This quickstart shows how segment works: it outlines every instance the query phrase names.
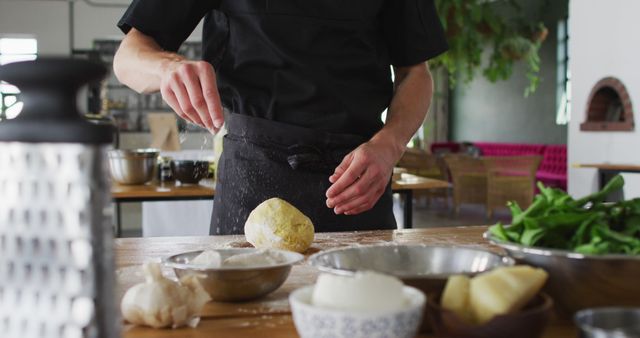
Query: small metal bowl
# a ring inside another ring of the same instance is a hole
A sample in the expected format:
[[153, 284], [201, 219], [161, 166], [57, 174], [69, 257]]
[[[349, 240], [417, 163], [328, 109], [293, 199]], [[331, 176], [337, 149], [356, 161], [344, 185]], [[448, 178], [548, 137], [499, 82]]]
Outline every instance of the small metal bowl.
[[[190, 264], [190, 261], [200, 254], [202, 250], [174, 255], [163, 259], [163, 264], [168, 267], [173, 268], [178, 278], [191, 274], [198, 274], [203, 276], [201, 283], [214, 301], [232, 302], [252, 300], [266, 295], [280, 287], [287, 278], [293, 265], [303, 260], [304, 256], [298, 253], [281, 250], [274, 250], [282, 255], [287, 260], [280, 264], [275, 265], [248, 267], [228, 267], [212, 268]], [[235, 248], [231, 249], [216, 249], [220, 254], [223, 260], [234, 255], [254, 252], [258, 250], [253, 248]]]
[[598, 308], [588, 309], [580, 311], [575, 315], [574, 320], [580, 331], [580, 338], [635, 338], [640, 337], [640, 308], [618, 308]]
[[108, 156], [112, 178], [117, 182], [121, 184], [128, 185], [144, 184], [152, 180], [157, 159], [159, 152], [157, 149], [135, 149], [127, 150], [119, 149], [109, 151]]
[[496, 254], [486, 250], [464, 247], [421, 245], [370, 245], [335, 249], [314, 254], [309, 259], [310, 263], [321, 271], [349, 276], [359, 270], [371, 270], [395, 276], [401, 279], [405, 284], [413, 286], [428, 294], [439, 294], [443, 289], [449, 276], [457, 274], [474, 275], [499, 266], [508, 266], [514, 264], [514, 260], [510, 258]]
[[200, 180], [207, 177], [209, 172], [209, 162], [205, 161], [183, 160], [173, 160], [170, 165], [171, 165], [172, 174], [174, 178], [183, 184], [198, 184]]
[[640, 292], [638, 292], [638, 282], [640, 278], [640, 255], [624, 255], [620, 254], [598, 255], [587, 255], [564, 250], [525, 246], [501, 241], [487, 231], [484, 235], [485, 239], [502, 248], [519, 263], [540, 267], [549, 273], [549, 278], [545, 286], [545, 290], [554, 300], [562, 315], [571, 316], [577, 311], [587, 308], [609, 306], [640, 306]]

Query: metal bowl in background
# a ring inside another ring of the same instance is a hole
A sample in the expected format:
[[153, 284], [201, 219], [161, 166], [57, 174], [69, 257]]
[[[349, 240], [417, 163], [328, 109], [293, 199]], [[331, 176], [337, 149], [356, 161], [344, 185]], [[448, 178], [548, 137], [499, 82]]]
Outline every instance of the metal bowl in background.
[[177, 180], [184, 184], [196, 184], [202, 179], [207, 177], [209, 172], [209, 161], [179, 160], [172, 160], [171, 163], [171, 169], [173, 177]]
[[309, 259], [310, 263], [321, 271], [337, 274], [350, 275], [359, 270], [369, 270], [384, 273], [398, 277], [406, 284], [418, 288], [426, 294], [441, 293], [449, 276], [457, 274], [474, 275], [499, 266], [507, 266], [515, 264], [513, 260], [486, 250], [464, 247], [421, 245], [371, 245], [333, 249], [314, 254]]
[[579, 337], [584, 338], [636, 338], [640, 337], [640, 308], [596, 308], [579, 311], [575, 316], [574, 319], [576, 325], [580, 331]]
[[[162, 260], [164, 265], [173, 269], [179, 278], [191, 274], [198, 274], [203, 276], [200, 282], [214, 301], [222, 301], [227, 302], [252, 300], [266, 295], [274, 291], [284, 283], [290, 273], [292, 265], [304, 260], [304, 255], [293, 252], [281, 250], [274, 250], [282, 255], [287, 260], [280, 264], [266, 266], [246, 267], [225, 267], [213, 268], [193, 265], [189, 262], [203, 251], [192, 251], [168, 257]], [[259, 249], [249, 248], [235, 248], [231, 249], [215, 249], [220, 253], [222, 260], [234, 255], [253, 252]]]
[[152, 180], [157, 159], [159, 152], [157, 149], [135, 149], [127, 150], [120, 149], [109, 151], [108, 155], [112, 178], [118, 183], [128, 185], [144, 184]]
[[548, 272], [549, 278], [545, 286], [547, 293], [553, 297], [558, 309], [565, 315], [573, 315], [576, 311], [588, 308], [610, 306], [640, 306], [640, 294], [638, 286], [640, 279], [640, 256], [615, 254], [607, 255], [586, 255], [564, 250], [559, 250], [524, 246], [500, 241], [487, 231], [483, 236], [493, 244], [501, 247], [519, 263], [527, 264], [542, 268]]

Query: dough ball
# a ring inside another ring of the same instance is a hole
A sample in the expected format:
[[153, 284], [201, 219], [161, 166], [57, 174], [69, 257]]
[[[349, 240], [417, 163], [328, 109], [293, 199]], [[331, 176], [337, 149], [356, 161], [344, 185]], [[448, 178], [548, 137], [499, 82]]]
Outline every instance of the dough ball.
[[313, 242], [314, 236], [314, 227], [310, 219], [291, 204], [279, 198], [272, 198], [263, 202], [254, 209], [250, 214], [245, 224], [244, 230], [247, 241], [257, 248], [272, 248], [293, 251], [301, 253], [307, 250]]

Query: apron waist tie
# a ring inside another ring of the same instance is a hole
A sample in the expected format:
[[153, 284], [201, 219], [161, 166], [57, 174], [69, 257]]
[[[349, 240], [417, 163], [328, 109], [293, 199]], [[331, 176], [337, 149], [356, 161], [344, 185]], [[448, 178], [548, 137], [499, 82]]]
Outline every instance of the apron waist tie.
[[264, 148], [275, 150], [271, 154], [285, 162], [293, 169], [331, 174], [346, 155], [362, 143], [366, 142], [366, 138], [360, 135], [344, 134], [337, 134], [285, 124], [280, 122], [229, 112], [225, 117], [228, 127], [229, 137], [245, 140]]
[[315, 171], [332, 172], [339, 163], [336, 155], [330, 152], [324, 151], [314, 146], [302, 144], [296, 144], [288, 147], [288, 152], [287, 161], [290, 167], [295, 170], [302, 170]]

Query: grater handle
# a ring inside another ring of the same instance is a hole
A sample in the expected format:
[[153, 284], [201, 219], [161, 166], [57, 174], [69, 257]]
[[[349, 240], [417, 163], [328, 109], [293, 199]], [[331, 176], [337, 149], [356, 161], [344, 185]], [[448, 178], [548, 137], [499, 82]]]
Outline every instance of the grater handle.
[[101, 79], [106, 75], [107, 70], [104, 65], [90, 61], [56, 57], [46, 57], [31, 61], [17, 62], [0, 66], [0, 80], [10, 83], [18, 87], [21, 91], [20, 99], [24, 104], [22, 111], [16, 119], [0, 122], [0, 142], [57, 142], [72, 143], [105, 144], [111, 143], [113, 130], [111, 126], [97, 125], [88, 122], [80, 113], [77, 106], [77, 95], [80, 88], [87, 83]]

